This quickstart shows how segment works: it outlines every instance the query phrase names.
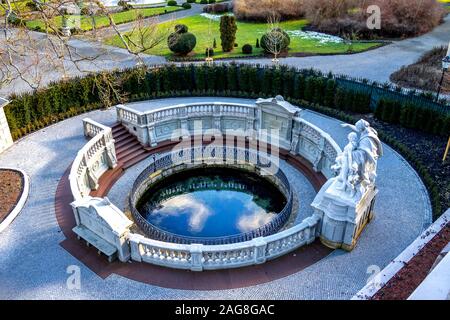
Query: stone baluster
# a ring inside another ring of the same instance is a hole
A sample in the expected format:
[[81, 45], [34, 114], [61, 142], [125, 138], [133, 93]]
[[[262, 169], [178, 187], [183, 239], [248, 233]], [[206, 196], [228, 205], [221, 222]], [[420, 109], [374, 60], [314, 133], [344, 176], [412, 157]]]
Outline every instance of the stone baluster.
[[202, 271], [203, 269], [203, 245], [199, 244], [192, 244], [190, 245], [191, 263], [191, 271]]

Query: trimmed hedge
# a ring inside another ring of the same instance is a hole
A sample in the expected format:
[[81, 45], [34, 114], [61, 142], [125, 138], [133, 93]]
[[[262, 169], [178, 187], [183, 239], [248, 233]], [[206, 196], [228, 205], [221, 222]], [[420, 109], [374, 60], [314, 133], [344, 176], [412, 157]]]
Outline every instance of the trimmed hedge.
[[[129, 97], [138, 96], [144, 91], [149, 98], [155, 92], [207, 90], [222, 92], [230, 91], [245, 92], [252, 96], [274, 96], [281, 93], [285, 98], [298, 99], [340, 110], [364, 114], [370, 112], [371, 97], [370, 92], [342, 85], [330, 74], [326, 75], [312, 70], [300, 70], [283, 66], [279, 68], [231, 64], [221, 64], [210, 66], [204, 65], [196, 67], [192, 65], [183, 65], [178, 67], [171, 65], [150, 69], [142, 79], [142, 70], [130, 69], [97, 75], [91, 75], [84, 78], [76, 78], [70, 81], [52, 84], [46, 89], [11, 97], [12, 102], [4, 109], [15, 140], [26, 134], [62, 119], [90, 110], [101, 107], [107, 84], [108, 76], [119, 81], [121, 93]], [[396, 99], [380, 98], [375, 113], [376, 118], [391, 123], [399, 124], [405, 127], [445, 136], [450, 133], [450, 112], [444, 112], [427, 108], [412, 102], [399, 103]], [[125, 102], [112, 99], [111, 104]]]
[[[106, 107], [102, 102], [108, 96], [109, 106], [123, 102], [182, 96], [224, 96], [248, 98], [268, 97], [281, 94], [291, 103], [349, 122], [355, 122], [357, 118], [349, 115], [348, 111], [359, 113], [370, 112], [370, 93], [339, 86], [335, 78], [330, 73], [326, 76], [314, 70], [299, 70], [283, 66], [278, 68], [270, 67], [257, 67], [250, 65], [224, 64], [209, 66], [205, 65], [197, 66], [191, 65], [168, 65], [151, 69], [145, 72], [141, 69], [128, 69], [121, 71], [107, 72], [52, 84], [46, 89], [10, 97], [11, 103], [4, 108], [12, 133], [13, 139], [16, 140], [27, 134], [64, 119], [89, 111]], [[450, 133], [450, 113], [443, 114], [412, 104], [401, 105], [388, 99], [380, 99], [375, 114], [377, 118], [393, 123], [398, 123], [413, 128], [428, 130], [445, 135]], [[439, 193], [436, 185], [426, 168], [408, 148], [390, 136], [379, 131], [380, 137], [404, 156], [413, 166], [422, 178], [430, 194], [435, 214], [440, 214]], [[109, 79], [117, 79], [119, 84], [116, 89], [127, 98], [119, 101], [116, 95], [105, 89], [110, 87]]]

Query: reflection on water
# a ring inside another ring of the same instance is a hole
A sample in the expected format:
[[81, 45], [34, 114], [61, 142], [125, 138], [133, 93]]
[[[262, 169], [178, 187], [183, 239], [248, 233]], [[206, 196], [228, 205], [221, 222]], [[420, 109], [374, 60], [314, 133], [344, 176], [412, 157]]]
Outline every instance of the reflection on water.
[[159, 228], [179, 235], [201, 237], [213, 237], [233, 235], [253, 230], [271, 221], [277, 213], [281, 211], [287, 201], [279, 190], [266, 180], [256, 175], [241, 171], [223, 168], [203, 168], [191, 170], [171, 176], [162, 181], [146, 192], [138, 204], [137, 208], [148, 221]]

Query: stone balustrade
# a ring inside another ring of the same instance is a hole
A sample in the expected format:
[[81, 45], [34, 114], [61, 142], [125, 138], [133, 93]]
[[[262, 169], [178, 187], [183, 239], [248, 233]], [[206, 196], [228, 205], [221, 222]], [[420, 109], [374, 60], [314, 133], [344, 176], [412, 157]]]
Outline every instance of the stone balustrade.
[[[239, 267], [262, 263], [280, 256], [312, 242], [319, 235], [322, 222], [321, 215], [317, 213], [292, 227], [268, 236], [263, 233], [254, 235], [251, 240], [243, 238], [241, 242], [225, 244], [189, 244], [165, 242], [147, 238], [141, 235], [129, 232], [129, 224], [124, 213], [108, 201], [101, 202], [100, 206], [89, 206], [90, 201], [102, 201], [89, 197], [90, 191], [98, 188], [98, 179], [107, 170], [116, 166], [114, 143], [111, 129], [88, 119], [83, 120], [84, 135], [92, 139], [79, 151], [72, 166], [69, 179], [71, 188], [75, 201], [72, 205], [76, 218], [83, 211], [97, 217], [112, 231], [117, 220], [114, 215], [122, 221], [119, 237], [108, 239], [105, 234], [100, 236], [116, 248], [122, 262], [127, 259], [129, 250], [132, 260], [174, 268], [197, 271]], [[194, 121], [201, 121], [203, 130], [207, 129], [256, 131], [256, 137], [260, 138], [257, 131], [261, 129], [270, 129], [274, 125], [279, 127], [282, 137], [280, 146], [289, 150], [292, 154], [300, 154], [311, 163], [317, 172], [322, 172], [328, 179], [333, 176], [331, 165], [341, 151], [339, 147], [329, 135], [300, 117], [298, 108], [289, 105], [280, 96], [271, 101], [259, 100], [253, 105], [214, 102], [178, 105], [144, 112], [140, 112], [127, 106], [120, 105], [116, 107], [118, 120], [145, 145], [154, 145], [170, 139], [173, 132], [181, 128], [188, 135], [195, 133]], [[256, 160], [262, 174], [269, 169], [251, 152], [237, 148], [231, 154], [225, 147], [212, 151], [209, 146], [197, 150], [193, 158], [201, 154], [203, 162], [214, 163], [232, 156], [237, 166]], [[165, 168], [174, 164], [166, 157], [155, 157], [153, 172], [158, 168]], [[148, 175], [141, 175], [134, 184], [143, 186], [135, 193], [137, 198], [143, 192]], [[290, 197], [292, 192], [283, 187], [284, 183], [278, 183]], [[95, 231], [94, 227], [87, 226], [88, 230]], [[187, 152], [179, 158], [187, 157]], [[284, 179], [279, 176], [276, 180]], [[97, 214], [91, 210], [98, 210]]]
[[246, 131], [254, 130], [256, 115], [256, 106], [251, 105], [231, 103], [211, 102], [212, 103], [203, 103], [183, 104], [141, 112], [123, 105], [116, 106], [117, 114], [117, 120], [123, 124], [131, 133], [135, 135], [142, 144], [148, 146], [154, 146], [163, 141], [173, 139], [172, 134], [177, 130], [186, 135], [190, 135], [194, 133], [195, 127], [195, 121], [201, 121], [201, 130], [215, 129], [225, 132], [225, 130], [235, 130], [240, 129]]
[[9, 101], [5, 99], [0, 97], [0, 153], [1, 153], [8, 148], [13, 145], [13, 141], [8, 123], [6, 117], [5, 113], [3, 108], [9, 103]]
[[71, 190], [75, 200], [79, 200], [84, 197], [89, 195], [90, 191], [98, 189], [98, 180], [103, 173], [109, 169], [113, 168], [117, 165], [117, 161], [115, 152], [114, 141], [112, 137], [112, 129], [88, 119], [84, 119], [83, 122], [84, 133], [86, 137], [91, 137], [91, 139], [78, 153], [72, 165], [69, 177]]
[[294, 118], [295, 124], [293, 131], [293, 139], [291, 153], [299, 154], [306, 159], [313, 165], [313, 169], [317, 172], [321, 172], [328, 180], [333, 177], [334, 173], [331, 167], [335, 162], [337, 155], [342, 152], [338, 144], [332, 139], [330, 135], [314, 125], [300, 118]]
[[[216, 129], [224, 133], [228, 130], [233, 130], [233, 134], [239, 134], [238, 130], [249, 137], [260, 137], [260, 129], [270, 129], [268, 124], [263, 125], [268, 113], [264, 108], [268, 108], [267, 104], [262, 107], [256, 105], [218, 102], [185, 104], [159, 108], [145, 112], [141, 112], [130, 107], [122, 105], [116, 106], [117, 112], [117, 120], [123, 124], [143, 145], [154, 146], [163, 141], [177, 139], [173, 134], [176, 130], [186, 136], [195, 134], [195, 121], [201, 121], [201, 130]], [[290, 109], [284, 118], [283, 113], [284, 109], [276, 104], [287, 102], [275, 100], [272, 106], [278, 107], [279, 115], [282, 120], [276, 119], [274, 121], [285, 121], [284, 127], [288, 132], [283, 132], [282, 124], [279, 129], [281, 129], [280, 146], [290, 149], [291, 153], [299, 154], [311, 162], [315, 171], [320, 172], [328, 179], [334, 176], [331, 166], [334, 162], [341, 149], [331, 137], [322, 130], [298, 116]], [[275, 108], [274, 114], [278, 114]]]
[[270, 236], [255, 238], [249, 241], [237, 243], [221, 245], [185, 244], [179, 244], [163, 242], [147, 238], [141, 235], [134, 234], [130, 234], [129, 238], [131, 250], [131, 257], [134, 261], [151, 263], [162, 266], [180, 269], [189, 269], [193, 271], [212, 270], [242, 267], [256, 264], [260, 264], [283, 255], [292, 251], [299, 247], [313, 242], [317, 235], [317, 229], [320, 218], [313, 216], [306, 219], [301, 223], [283, 231]]
[[[215, 147], [213, 153], [215, 157], [211, 157], [211, 148], [201, 146], [184, 150], [184, 155], [180, 157], [176, 151], [155, 157], [146, 169], [137, 177], [130, 193], [129, 202], [129, 207], [136, 223], [145, 234], [153, 239], [183, 244], [196, 243], [215, 245], [244, 242], [252, 239], [274, 233], [283, 227], [289, 218], [293, 208], [293, 191], [287, 178], [278, 166], [278, 159], [254, 150], [231, 147]], [[205, 164], [226, 167], [237, 168], [263, 175], [281, 191], [287, 200], [283, 209], [268, 223], [248, 232], [225, 237], [203, 238], [180, 236], [160, 229], [146, 220], [136, 208], [136, 204], [149, 187], [161, 179], [181, 171], [204, 166]]]

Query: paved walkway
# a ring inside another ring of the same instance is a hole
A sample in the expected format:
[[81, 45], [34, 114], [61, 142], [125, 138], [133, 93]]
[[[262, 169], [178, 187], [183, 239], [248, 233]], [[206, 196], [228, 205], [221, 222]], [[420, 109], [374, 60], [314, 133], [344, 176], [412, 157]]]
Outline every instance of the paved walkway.
[[[25, 170], [31, 177], [30, 197], [22, 212], [0, 236], [0, 299], [193, 299], [348, 299], [364, 286], [369, 276], [368, 270], [374, 265], [382, 269], [419, 235], [431, 221], [431, 209], [425, 189], [417, 175], [405, 161], [385, 145], [385, 156], [380, 160], [378, 185], [380, 190], [375, 209], [376, 216], [363, 233], [356, 248], [349, 253], [338, 250], [317, 263], [299, 272], [278, 280], [259, 285], [238, 289], [215, 291], [200, 291], [168, 289], [136, 282], [120, 276], [112, 275], [103, 280], [58, 245], [64, 238], [55, 218], [54, 197], [58, 182], [75, 157], [77, 152], [86, 142], [83, 136], [82, 119], [87, 116], [108, 125], [115, 122], [115, 111], [111, 109], [104, 111], [96, 111], [69, 119], [25, 137], [0, 156], [0, 166], [13, 166]], [[335, 137], [337, 142], [343, 147], [348, 130], [341, 128], [339, 121], [308, 111], [303, 116]], [[81, 269], [81, 289], [69, 290], [66, 284], [68, 276], [66, 270], [72, 264]], [[235, 99], [236, 102], [249, 103], [254, 101]], [[179, 102], [187, 102], [183, 97]]]
[[[292, 57], [281, 59], [281, 63], [287, 65], [302, 68], [315, 68], [327, 73], [331, 71], [335, 74], [343, 74], [355, 77], [360, 77], [383, 83], [388, 81], [391, 74], [396, 71], [402, 66], [412, 64], [418, 59], [427, 51], [437, 46], [448, 46], [450, 39], [450, 15], [447, 15], [443, 24], [439, 26], [429, 33], [418, 37], [394, 42], [391, 44], [380, 48], [360, 53], [349, 55], [316, 56], [299, 58]], [[252, 59], [241, 61], [245, 63], [250, 63], [269, 64], [272, 62], [268, 59]]]

